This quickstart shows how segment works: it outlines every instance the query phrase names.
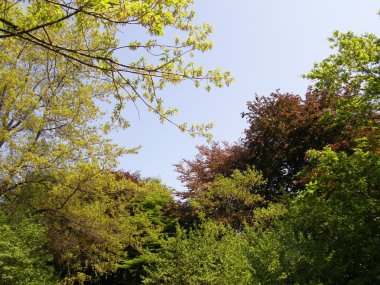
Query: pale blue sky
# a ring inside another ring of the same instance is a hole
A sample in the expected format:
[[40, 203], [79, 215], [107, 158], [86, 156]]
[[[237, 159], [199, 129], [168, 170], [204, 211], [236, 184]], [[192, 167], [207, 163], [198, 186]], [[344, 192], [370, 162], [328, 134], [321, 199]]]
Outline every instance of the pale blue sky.
[[[215, 140], [235, 141], [242, 136], [246, 124], [240, 113], [246, 110], [246, 102], [253, 99], [255, 94], [267, 95], [276, 90], [304, 94], [309, 83], [300, 77], [305, 73], [317, 62], [328, 56], [331, 52], [327, 39], [334, 30], [345, 31], [352, 31], [359, 34], [369, 32], [380, 35], [380, 18], [376, 13], [380, 8], [380, 0], [256, 0], [216, 0], [196, 1], [195, 8], [197, 12], [196, 22], [208, 22], [216, 28], [212, 38], [216, 47], [210, 52], [196, 56], [197, 62], [211, 68], [216, 67], [231, 71], [236, 80], [230, 88], [214, 89], [209, 93], [201, 89], [195, 89], [191, 83], [166, 89], [162, 94], [168, 105], [178, 106], [181, 112], [175, 119], [176, 121], [203, 122], [214, 122], [216, 126], [213, 131]], [[134, 107], [127, 109], [126, 114], [132, 125], [129, 129], [117, 133], [112, 136], [116, 143], [129, 147], [142, 145], [139, 155], [129, 155], [120, 159], [120, 169], [135, 171], [139, 170], [144, 177], [160, 177], [164, 183], [178, 190], [183, 189], [172, 166], [183, 158], [192, 159], [196, 153], [195, 145], [206, 144], [204, 139], [195, 139], [180, 132], [170, 124], [160, 124], [158, 118], [140, 107], [140, 120]]]

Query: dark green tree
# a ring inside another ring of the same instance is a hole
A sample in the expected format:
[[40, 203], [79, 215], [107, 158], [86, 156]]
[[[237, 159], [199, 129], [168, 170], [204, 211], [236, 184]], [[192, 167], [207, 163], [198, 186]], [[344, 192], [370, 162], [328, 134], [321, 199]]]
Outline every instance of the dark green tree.
[[167, 240], [159, 253], [155, 255], [154, 260], [148, 270], [148, 275], [143, 279], [143, 284], [150, 285], [156, 284], [165, 285], [184, 284], [182, 285], [205, 284], [215, 285], [219, 284], [226, 285], [234, 284], [245, 285], [250, 284], [251, 273], [250, 272], [250, 266], [244, 252], [246, 248], [246, 243], [240, 235], [227, 227], [216, 224], [212, 222], [205, 222], [196, 229], [189, 232], [179, 229], [176, 236]]
[[47, 240], [46, 235], [46, 229], [39, 221], [25, 213], [12, 213], [6, 214], [5, 210], [0, 207], [0, 284], [7, 285], [37, 285], [44, 284], [49, 285], [58, 284], [58, 279], [54, 274], [54, 268], [52, 265], [52, 255], [46, 251], [45, 245]]

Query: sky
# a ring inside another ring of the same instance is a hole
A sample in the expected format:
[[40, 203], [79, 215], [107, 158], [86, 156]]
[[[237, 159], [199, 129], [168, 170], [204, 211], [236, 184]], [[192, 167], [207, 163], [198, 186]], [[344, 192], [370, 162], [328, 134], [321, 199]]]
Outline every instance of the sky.
[[[380, 0], [228, 0], [215, 0], [199, 1], [195, 0], [194, 8], [197, 15], [194, 21], [200, 23], [205, 22], [214, 25], [214, 32], [211, 39], [215, 44], [214, 49], [204, 54], [196, 54], [195, 61], [207, 68], [220, 68], [231, 71], [235, 81], [230, 87], [220, 89], [215, 88], [208, 92], [203, 89], [198, 89], [187, 83], [165, 89], [161, 94], [167, 106], [177, 106], [181, 112], [172, 119], [178, 122], [214, 122], [215, 126], [212, 131], [214, 140], [234, 142], [244, 135], [244, 129], [248, 126], [240, 114], [246, 110], [246, 103], [254, 99], [255, 94], [266, 96], [278, 89], [282, 92], [288, 92], [303, 95], [310, 83], [300, 76], [311, 69], [314, 63], [322, 60], [332, 53], [327, 40], [336, 29], [342, 32], [352, 31], [357, 34], [370, 33], [380, 34], [380, 17], [376, 14], [380, 7]], [[119, 169], [131, 171], [139, 171], [143, 177], [152, 177], [161, 179], [163, 183], [176, 190], [186, 190], [179, 181], [173, 165], [184, 159], [193, 159], [197, 152], [196, 146], [206, 144], [205, 138], [193, 138], [177, 129], [169, 123], [161, 124], [156, 116], [148, 111], [141, 105], [138, 110], [133, 106], [128, 106], [124, 114], [131, 124], [131, 128], [111, 134], [114, 142], [128, 148], [142, 146], [138, 155], [127, 155], [121, 158]]]

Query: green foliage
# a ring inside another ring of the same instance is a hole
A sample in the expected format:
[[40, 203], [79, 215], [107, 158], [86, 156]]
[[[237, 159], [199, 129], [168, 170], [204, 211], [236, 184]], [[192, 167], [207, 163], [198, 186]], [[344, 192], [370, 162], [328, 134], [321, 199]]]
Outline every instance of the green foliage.
[[126, 248], [127, 256], [123, 259], [118, 267], [118, 271], [113, 277], [106, 279], [121, 282], [124, 284], [141, 284], [141, 278], [145, 271], [144, 267], [152, 263], [153, 261], [150, 254], [158, 251], [161, 247], [163, 241], [167, 235], [175, 233], [176, 219], [169, 216], [168, 211], [169, 206], [173, 203], [172, 193], [158, 181], [152, 181], [140, 183], [138, 188], [134, 192], [130, 202], [130, 206], [128, 213], [135, 228], [132, 234], [132, 241], [130, 241]]
[[296, 202], [292, 209], [292, 223], [300, 229], [300, 233], [310, 238], [308, 245], [315, 252], [311, 265], [313, 271], [324, 283], [331, 284], [338, 282], [350, 282], [354, 284], [373, 284], [379, 282], [380, 268], [375, 260], [379, 260], [380, 228], [379, 214], [380, 210], [380, 198], [378, 190], [380, 186], [379, 172], [380, 168], [380, 157], [376, 154], [357, 150], [350, 157], [343, 153], [337, 153], [325, 148], [322, 152], [310, 151], [309, 155], [313, 166], [308, 176], [313, 180], [307, 185], [305, 194]]
[[8, 208], [30, 209], [34, 212], [41, 213], [41, 222], [45, 222], [47, 229], [47, 248], [54, 257], [54, 264], [64, 279], [62, 284], [74, 284], [86, 282], [97, 282], [109, 277], [121, 268], [127, 268], [128, 278], [138, 278], [142, 271], [143, 257], [141, 257], [143, 248], [157, 248], [163, 233], [171, 230], [174, 226], [174, 220], [166, 216], [166, 209], [173, 200], [170, 191], [158, 181], [132, 181], [117, 173], [105, 173], [92, 165], [82, 165], [81, 168], [72, 169], [72, 172], [66, 172], [64, 176], [55, 177], [51, 175], [33, 177], [34, 183], [29, 183], [13, 191], [6, 202]]
[[[235, 145], [213, 143], [210, 147], [201, 147], [194, 161], [185, 160], [176, 166], [189, 190], [186, 203], [174, 202], [171, 191], [157, 180], [143, 180], [136, 176], [115, 172], [118, 156], [137, 150], [126, 150], [111, 143], [105, 136], [114, 128], [127, 128], [128, 123], [121, 113], [127, 103], [139, 100], [163, 122], [168, 120], [182, 131], [209, 137], [210, 124], [198, 125], [177, 124], [170, 119], [178, 110], [165, 107], [159, 92], [168, 85], [190, 80], [198, 87], [203, 80], [208, 91], [212, 85], [219, 87], [232, 83], [229, 73], [216, 70], [205, 71], [189, 59], [194, 51], [205, 52], [213, 47], [208, 38], [212, 31], [210, 25], [193, 23], [192, 0], [152, 0], [140, 1], [80, 0], [76, 1], [56, 0], [9, 1], [0, 2], [0, 284], [226, 284], [379, 284], [380, 204], [379, 110], [380, 40], [374, 35], [356, 36], [352, 33], [335, 33], [331, 41], [337, 52], [315, 66], [306, 77], [315, 82], [304, 98], [296, 95], [275, 93], [268, 97], [258, 97], [248, 104], [246, 137]], [[175, 204], [188, 206], [182, 208], [202, 222], [187, 231], [177, 226]], [[149, 32], [145, 43], [132, 38], [122, 45], [116, 37], [118, 30], [132, 28]], [[168, 27], [185, 36], [164, 44], [159, 42]], [[111, 113], [101, 108], [105, 103], [115, 105]], [[117, 57], [128, 58], [129, 62], [122, 62]], [[53, 266], [61, 279], [54, 276]]]
[[90, 77], [92, 73], [89, 69], [76, 67], [53, 53], [43, 53], [29, 44], [19, 45], [14, 39], [9, 39], [1, 43], [0, 50], [0, 155], [0, 172], [2, 173], [0, 183], [0, 196], [24, 184], [35, 182], [33, 176], [28, 174], [42, 174], [48, 172], [54, 176], [61, 177], [72, 168], [81, 168], [81, 164], [93, 164], [100, 168], [109, 169], [117, 166], [117, 157], [134, 150], [126, 150], [115, 145], [103, 136], [105, 126], [96, 121], [107, 118], [96, 104], [100, 102], [107, 102], [112, 94], [111, 85], [97, 78]]
[[[87, 75], [88, 81], [95, 77], [112, 86], [115, 102], [113, 119], [125, 123], [121, 112], [128, 101], [140, 100], [147, 108], [158, 116], [161, 122], [170, 121], [182, 131], [187, 131], [192, 135], [210, 136], [208, 129], [213, 125], [207, 124], [195, 124], [189, 127], [187, 123], [176, 124], [169, 117], [177, 113], [177, 109], [166, 107], [159, 92], [169, 84], [178, 84], [189, 79], [198, 87], [201, 82], [206, 82], [205, 87], [209, 91], [212, 85], [222, 87], [232, 82], [229, 72], [223, 72], [219, 69], [205, 70], [190, 59], [193, 52], [204, 52], [210, 50], [214, 44], [208, 39], [213, 30], [209, 24], [193, 24], [195, 13], [191, 8], [194, 0], [154, 0], [138, 1], [124, 0], [116, 1], [82, 0], [78, 1], [58, 0], [37, 0], [25, 1], [11, 0], [0, 3], [0, 39], [4, 42], [15, 41], [17, 46], [26, 46], [38, 50], [41, 54], [52, 53], [57, 58], [64, 61], [69, 65], [90, 70], [91, 75]], [[139, 41], [134, 38], [125, 39], [126, 43], [118, 40], [117, 35], [119, 30], [145, 34], [145, 41]], [[161, 39], [168, 28], [177, 30], [183, 38]], [[122, 61], [117, 58], [121, 55], [131, 61]]]
[[342, 128], [343, 132], [359, 139], [365, 139], [360, 142], [365, 144], [367, 148], [377, 148], [379, 145], [379, 134], [378, 130], [379, 126], [380, 98], [380, 40], [375, 34], [367, 34], [360, 36], [354, 35], [352, 32], [344, 33], [335, 32], [332, 38], [328, 39], [332, 42], [331, 48], [335, 49], [337, 52], [314, 66], [310, 73], [304, 76], [314, 82], [313, 91], [325, 92], [331, 95], [341, 94], [340, 99], [335, 101], [332, 109], [327, 111], [322, 119], [325, 124], [335, 127]]
[[[252, 284], [284, 284], [287, 276], [285, 272], [284, 265], [282, 262], [282, 258], [286, 253], [290, 255], [290, 251], [285, 251], [284, 240], [284, 234], [278, 226], [275, 230], [265, 230], [258, 228], [251, 228], [247, 227], [244, 232], [245, 238], [250, 245], [247, 251], [247, 256], [252, 268]], [[290, 263], [286, 265], [290, 267]]]
[[100, 169], [93, 166], [82, 164], [80, 168], [73, 168], [71, 172], [67, 171], [63, 176], [55, 176], [51, 174], [46, 178], [42, 176], [34, 183], [29, 183], [13, 191], [12, 195], [17, 197], [17, 201], [10, 203], [10, 207], [17, 202], [18, 207], [25, 207], [42, 214], [43, 220], [47, 227], [47, 247], [54, 257], [54, 264], [64, 279], [63, 284], [69, 284], [80, 283], [98, 278], [116, 270], [119, 263], [125, 254], [123, 249], [134, 229], [126, 215], [122, 199], [115, 199], [113, 195], [126, 187], [125, 182], [116, 180], [114, 175], [101, 173]]
[[19, 213], [12, 213], [12, 217], [7, 216], [3, 210], [4, 209], [0, 209], [0, 283], [6, 285], [23, 285], [58, 284], [58, 279], [53, 275], [54, 269], [47, 264], [51, 264], [52, 257], [45, 249], [46, 238], [45, 233], [45, 227], [32, 218], [28, 217], [27, 215], [23, 216]]
[[285, 215], [269, 228], [258, 231], [248, 230], [248, 236], [251, 246], [250, 250], [251, 262], [254, 271], [253, 278], [258, 279], [261, 284], [335, 284], [339, 283], [350, 284], [375, 284], [379, 282], [380, 267], [377, 261], [379, 257], [380, 231], [380, 198], [378, 190], [380, 186], [379, 172], [380, 168], [380, 155], [358, 150], [350, 156], [342, 152], [338, 153], [327, 148], [323, 151], [312, 151], [308, 153], [312, 165], [305, 174], [312, 180], [307, 184], [305, 192], [291, 202]]
[[[198, 206], [206, 216], [223, 222], [229, 219], [245, 217], [245, 212], [241, 210], [246, 201], [245, 180], [237, 179], [235, 167], [241, 168], [244, 163], [253, 164], [267, 180], [266, 185], [261, 183], [259, 188], [269, 190], [260, 193], [259, 207], [251, 207], [250, 224], [246, 226], [241, 237], [248, 243], [245, 257], [250, 261], [251, 273], [250, 284], [376, 284], [380, 282], [379, 252], [380, 236], [380, 217], [379, 97], [379, 39], [373, 35], [356, 36], [352, 33], [342, 34], [336, 32], [331, 40], [338, 51], [319, 64], [306, 76], [315, 81], [304, 99], [297, 95], [276, 93], [268, 97], [258, 97], [248, 104], [249, 112], [245, 114], [250, 125], [247, 130], [241, 155], [235, 160], [229, 155], [212, 155], [224, 152], [221, 148], [207, 152], [201, 150], [194, 161], [185, 161], [177, 167], [185, 183], [189, 186], [189, 203]], [[223, 209], [224, 216], [218, 213], [218, 209]], [[226, 176], [217, 176], [218, 172]]]
[[[219, 87], [229, 84], [232, 80], [229, 75], [218, 70], [207, 71], [190, 60], [187, 54], [196, 51], [205, 52], [213, 47], [208, 38], [212, 28], [207, 24], [196, 25], [192, 23], [194, 12], [189, 8], [193, 1], [97, 1], [34, 0], [30, 1], [2, 1], [0, 6], [0, 198], [9, 208], [20, 208], [41, 214], [41, 220], [46, 226], [46, 245], [65, 284], [96, 282], [113, 273], [123, 266], [134, 276], [139, 276], [143, 263], [140, 259], [143, 247], [157, 248], [164, 232], [172, 230], [174, 220], [165, 217], [166, 206], [172, 202], [171, 192], [156, 181], [134, 182], [127, 179], [118, 179], [114, 173], [118, 157], [127, 153], [136, 152], [136, 149], [126, 150], [111, 143], [106, 134], [114, 128], [127, 128], [128, 123], [121, 113], [127, 102], [140, 100], [164, 122], [177, 111], [172, 108], [166, 109], [158, 92], [168, 85], [190, 80], [197, 86], [203, 81]], [[148, 31], [149, 36], [144, 43], [129, 38], [130, 43], [122, 46], [116, 36], [119, 29], [133, 26]], [[175, 39], [173, 44], [157, 42], [167, 28], [173, 28], [186, 37]], [[210, 125], [181, 125], [173, 123], [182, 130], [207, 136]], [[114, 104], [113, 113], [99, 107], [109, 103]], [[120, 62], [117, 57], [122, 55], [121, 51], [132, 62]], [[132, 273], [128, 261], [138, 265], [137, 273]]]
[[336, 31], [333, 36], [328, 40], [332, 43], [331, 48], [336, 49], [336, 54], [331, 55], [320, 63], [315, 64], [314, 68], [305, 77], [315, 82], [314, 89], [322, 91], [326, 91], [332, 94], [339, 94], [347, 93], [351, 95], [355, 95], [364, 94], [369, 97], [374, 96], [378, 99], [380, 87], [380, 40], [375, 34], [367, 34], [358, 36], [351, 32], [345, 33], [341, 33]]
[[[332, 40], [339, 51], [316, 66], [307, 77], [316, 81], [311, 93], [321, 92], [326, 100], [319, 112], [310, 117], [315, 129], [310, 138], [323, 136], [318, 145], [331, 143], [335, 150], [343, 149], [347, 152], [338, 152], [328, 148], [306, 152], [307, 160], [301, 163], [303, 170], [302, 175], [295, 176], [296, 172], [290, 172], [291, 180], [298, 180], [307, 186], [294, 198], [288, 198], [287, 211], [276, 212], [258, 209], [254, 215], [258, 220], [254, 228], [246, 229], [246, 234], [250, 244], [249, 254], [253, 270], [253, 280], [258, 284], [373, 284], [379, 283], [380, 269], [377, 262], [380, 242], [379, 222], [380, 206], [379, 193], [380, 183], [379, 176], [380, 168], [378, 150], [378, 124], [379, 40], [373, 35], [355, 36], [351, 33], [345, 34], [335, 33]], [[319, 146], [302, 142], [307, 136], [296, 136], [294, 132], [298, 129], [291, 123], [289, 129], [292, 137], [280, 136], [288, 147], [293, 138], [301, 141], [294, 143], [295, 148]], [[257, 103], [249, 119], [256, 124], [267, 118], [261, 114]], [[274, 139], [273, 146], [264, 142], [261, 148], [269, 154], [276, 153], [276, 148], [282, 140]], [[253, 149], [260, 149], [257, 143], [261, 137], [256, 128], [250, 129], [256, 145], [252, 144]], [[280, 127], [284, 119], [270, 127], [272, 120], [268, 116], [268, 129]], [[276, 171], [275, 164], [269, 164], [268, 171]], [[301, 126], [308, 122], [309, 116], [304, 116]], [[290, 152], [279, 152], [284, 156], [293, 155], [289, 147]], [[275, 137], [282, 132], [272, 131]], [[260, 161], [253, 156], [253, 162]], [[254, 153], [260, 158], [261, 152]], [[269, 223], [265, 221], [267, 217], [269, 213]], [[279, 112], [273, 112], [276, 118]], [[292, 118], [290, 122], [298, 122]]]
[[223, 284], [227, 285], [234, 284], [250, 284], [250, 267], [244, 253], [246, 247], [246, 243], [241, 236], [227, 227], [221, 226], [211, 222], [206, 222], [197, 229], [186, 232], [179, 229], [176, 237], [168, 239], [163, 245], [161, 251], [155, 255], [155, 262], [148, 268], [148, 275], [143, 281], [143, 285], [160, 284], [164, 285], [175, 284], [191, 285], [200, 284]]
[[251, 223], [253, 211], [257, 208], [266, 206], [267, 202], [262, 194], [262, 187], [265, 183], [265, 181], [260, 173], [253, 168], [247, 168], [247, 170], [243, 172], [238, 170], [234, 170], [230, 177], [217, 176], [214, 182], [199, 192], [198, 197], [191, 200], [191, 204], [195, 208], [199, 215], [205, 215], [205, 216], [221, 222], [229, 224], [236, 228], [241, 228], [244, 222]]

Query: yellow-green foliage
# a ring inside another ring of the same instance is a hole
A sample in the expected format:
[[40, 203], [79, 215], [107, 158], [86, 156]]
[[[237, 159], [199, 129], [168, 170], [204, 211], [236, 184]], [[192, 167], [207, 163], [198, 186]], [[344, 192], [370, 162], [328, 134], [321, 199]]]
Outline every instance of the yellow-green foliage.
[[372, 95], [378, 96], [378, 91], [380, 87], [379, 78], [380, 69], [379, 64], [380, 46], [378, 37], [373, 34], [367, 34], [359, 36], [351, 32], [343, 33], [336, 31], [329, 40], [332, 43], [331, 48], [336, 50], [337, 52], [319, 63], [315, 64], [313, 69], [304, 77], [315, 81], [315, 90], [327, 91], [333, 94], [347, 92], [352, 95], [356, 95], [366, 93], [367, 96]]
[[124, 178], [119, 178], [113, 173], [105, 173], [92, 165], [82, 165], [81, 168], [72, 169], [63, 175], [54, 177], [50, 173], [44, 176], [40, 175], [33, 177], [35, 181], [17, 189], [11, 195], [17, 197], [17, 207], [28, 208], [43, 214], [41, 221], [47, 225], [47, 247], [54, 256], [56, 265], [64, 277], [63, 284], [94, 280], [116, 271], [120, 264], [130, 258], [125, 248], [134, 247], [139, 251], [148, 244], [155, 244], [165, 229], [167, 222], [163, 212], [172, 199], [170, 191], [157, 181], [143, 182], [136, 183]]
[[98, 122], [103, 116], [96, 103], [108, 100], [111, 93], [110, 85], [95, 78], [90, 78], [91, 72], [85, 68], [78, 68], [53, 53], [44, 52], [27, 43], [20, 44], [16, 39], [6, 39], [0, 47], [0, 149], [1, 195], [28, 181], [28, 174], [47, 171], [53, 175], [59, 176], [60, 172], [64, 173], [68, 169], [78, 166], [82, 163], [89, 163], [105, 169], [109, 169], [116, 166], [116, 158], [127, 151], [110, 143], [102, 134], [104, 127]]
[[[209, 91], [212, 85], [221, 87], [232, 82], [229, 72], [223, 72], [218, 69], [206, 70], [191, 60], [194, 51], [203, 52], [210, 50], [214, 44], [208, 39], [213, 29], [209, 24], [193, 24], [195, 12], [191, 8], [193, 0], [148, 0], [142, 1], [120, 0], [116, 1], [84, 0], [77, 1], [57, 0], [51, 1], [43, 0], [21, 1], [11, 0], [0, 3], [0, 41], [15, 40], [19, 46], [28, 44], [28, 48], [35, 47], [42, 53], [51, 52], [60, 59], [64, 59], [68, 65], [90, 70], [86, 80], [96, 77], [112, 85], [115, 99], [114, 120], [126, 123], [120, 114], [128, 100], [140, 100], [151, 111], [157, 114], [160, 120], [164, 121], [177, 112], [177, 108], [166, 108], [158, 91], [170, 84], [177, 84], [187, 80], [193, 81], [197, 88], [201, 82], [206, 82], [205, 87]], [[182, 131], [187, 131], [193, 135], [199, 134], [209, 137], [210, 124], [189, 126], [185, 123], [181, 124], [174, 124]], [[177, 30], [180, 36], [173, 39], [160, 39], [168, 28]], [[145, 41], [137, 41], [134, 37], [128, 38], [130, 34], [142, 33], [146, 35]], [[119, 41], [116, 34], [122, 29], [127, 37]]]
[[267, 202], [264, 197], [262, 191], [262, 187], [265, 183], [263, 176], [253, 167], [248, 167], [246, 171], [234, 170], [230, 177], [217, 176], [214, 182], [200, 191], [199, 196], [191, 200], [191, 204], [200, 215], [205, 215], [226, 223], [232, 224], [236, 227], [241, 228], [244, 222], [252, 223], [252, 215], [255, 209], [266, 206]]

